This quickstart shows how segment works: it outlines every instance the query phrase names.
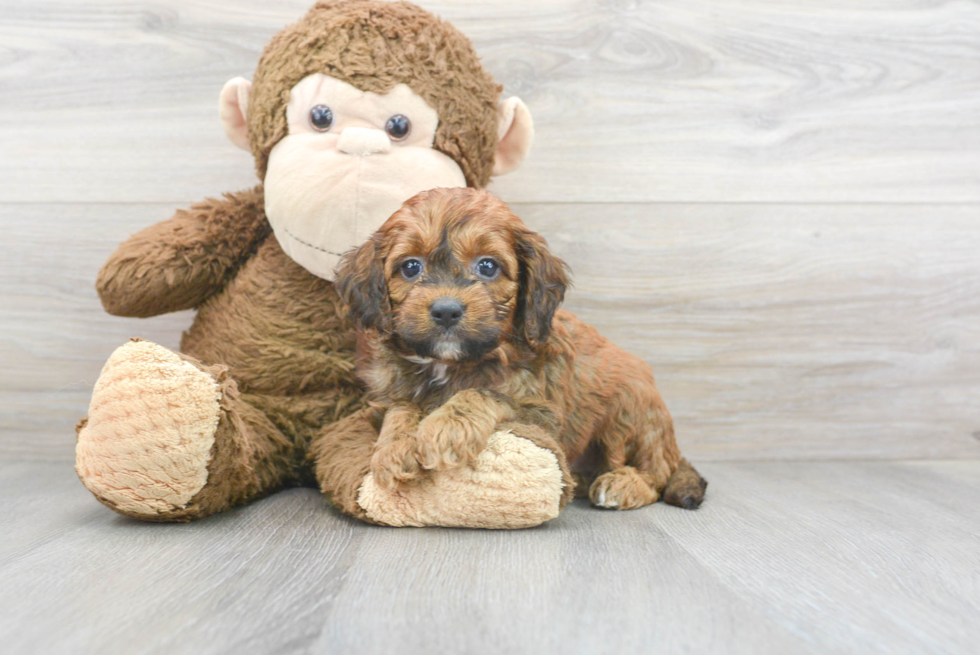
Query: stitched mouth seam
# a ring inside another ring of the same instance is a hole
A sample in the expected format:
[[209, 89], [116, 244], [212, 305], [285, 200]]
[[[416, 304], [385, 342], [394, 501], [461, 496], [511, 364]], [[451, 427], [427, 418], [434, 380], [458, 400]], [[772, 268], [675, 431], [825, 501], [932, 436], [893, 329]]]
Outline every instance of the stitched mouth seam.
[[293, 234], [288, 228], [283, 228], [286, 233], [293, 239], [298, 242], [308, 247], [325, 253], [330, 254], [337, 256], [343, 256], [343, 254], [334, 252], [317, 246], [307, 242]]

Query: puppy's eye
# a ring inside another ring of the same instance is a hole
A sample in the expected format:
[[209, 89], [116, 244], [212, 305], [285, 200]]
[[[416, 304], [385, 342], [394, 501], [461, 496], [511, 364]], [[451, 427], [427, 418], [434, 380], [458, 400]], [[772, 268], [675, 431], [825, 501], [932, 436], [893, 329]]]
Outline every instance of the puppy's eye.
[[319, 104], [313, 107], [310, 111], [310, 123], [315, 130], [322, 132], [326, 132], [331, 128], [334, 118], [332, 110], [326, 105]]
[[397, 141], [405, 139], [409, 134], [411, 127], [411, 123], [408, 117], [401, 114], [397, 114], [390, 117], [386, 122], [385, 129], [390, 138]]
[[400, 270], [405, 280], [410, 281], [418, 277], [422, 271], [423, 266], [421, 261], [417, 259], [408, 259], [401, 263]]
[[498, 262], [491, 258], [481, 258], [476, 265], [476, 271], [478, 275], [486, 279], [494, 279], [500, 273], [500, 266]]

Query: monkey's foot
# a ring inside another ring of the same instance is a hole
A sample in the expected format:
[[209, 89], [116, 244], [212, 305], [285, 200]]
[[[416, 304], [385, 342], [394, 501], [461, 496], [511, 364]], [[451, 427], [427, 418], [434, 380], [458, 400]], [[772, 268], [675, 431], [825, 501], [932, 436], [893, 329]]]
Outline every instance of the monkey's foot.
[[104, 504], [124, 514], [151, 520], [184, 508], [208, 481], [208, 468], [220, 417], [221, 388], [214, 378], [168, 349], [148, 341], [133, 341], [118, 348], [107, 361], [94, 388], [87, 421], [80, 424], [76, 449], [76, 470], [84, 485]]
[[394, 526], [432, 526], [486, 528], [522, 528], [536, 526], [557, 516], [561, 505], [565, 480], [556, 454], [508, 431], [494, 432], [472, 466], [432, 472], [429, 476], [415, 483], [407, 483], [390, 490], [378, 485], [370, 474], [364, 478], [358, 497], [358, 503], [373, 522]]

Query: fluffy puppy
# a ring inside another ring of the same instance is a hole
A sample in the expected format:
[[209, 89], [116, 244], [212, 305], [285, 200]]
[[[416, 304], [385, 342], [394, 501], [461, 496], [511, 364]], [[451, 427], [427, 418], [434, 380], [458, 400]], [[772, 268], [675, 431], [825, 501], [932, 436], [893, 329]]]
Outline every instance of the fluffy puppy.
[[569, 281], [565, 263], [550, 253], [543, 238], [526, 227], [501, 200], [484, 191], [466, 188], [428, 190], [407, 201], [364, 246], [347, 254], [338, 268], [336, 284], [359, 327], [358, 370], [376, 402], [386, 409], [371, 466], [378, 482], [391, 486], [417, 478], [427, 471], [473, 462], [499, 424], [515, 421], [540, 425], [558, 441], [578, 477], [577, 492], [601, 508], [638, 509], [659, 499], [691, 510], [700, 506], [707, 483], [680, 455], [669, 413], [655, 385], [651, 369], [640, 359], [618, 348], [560, 306]]

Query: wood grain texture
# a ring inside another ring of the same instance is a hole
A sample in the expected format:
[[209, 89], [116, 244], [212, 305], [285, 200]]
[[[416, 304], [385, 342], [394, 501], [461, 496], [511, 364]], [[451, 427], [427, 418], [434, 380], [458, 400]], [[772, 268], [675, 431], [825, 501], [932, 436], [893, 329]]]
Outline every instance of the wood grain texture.
[[340, 516], [313, 490], [287, 491], [242, 509], [188, 525], [144, 525], [103, 508], [75, 481], [69, 464], [0, 465], [0, 514], [6, 536], [0, 548], [0, 633], [5, 653], [70, 652], [131, 653], [361, 653], [614, 653], [635, 652], [764, 653], [973, 653], [980, 634], [975, 618], [980, 609], [980, 461], [877, 463], [713, 463], [703, 467], [711, 482], [706, 503], [695, 513], [659, 504], [632, 512], [609, 512], [574, 503], [556, 520], [537, 529], [506, 532], [429, 529], [388, 529], [359, 524]]
[[[494, 186], [506, 199], [526, 202], [595, 201], [800, 201], [980, 202], [980, 5], [974, 2], [900, 0], [797, 2], [674, 0], [536, 0], [458, 1], [420, 3], [452, 21], [473, 39], [489, 70], [513, 93], [525, 98], [537, 122], [537, 142], [525, 167]], [[216, 98], [223, 83], [235, 75], [251, 75], [262, 47], [276, 30], [300, 17], [311, 1], [225, 0], [210, 3], [64, 0], [2, 0], [0, 34], [0, 142], [0, 201], [189, 203], [209, 194], [247, 186], [254, 180], [250, 156], [227, 143], [217, 119]]]
[[464, 653], [974, 653], [980, 631], [980, 220], [980, 2], [935, 0], [800, 1], [708, 0], [421, 0], [470, 35], [492, 74], [529, 104], [538, 126], [535, 147], [523, 168], [492, 186], [574, 267], [576, 283], [566, 305], [613, 340], [653, 363], [684, 449], [711, 483], [705, 505], [695, 513], [658, 505], [630, 513], [602, 512], [578, 503], [540, 529], [516, 532], [376, 528], [343, 518], [313, 490], [292, 490], [195, 524], [148, 526], [99, 506], [72, 472], [75, 421], [85, 413], [94, 381], [110, 352], [132, 335], [175, 347], [191, 312], [145, 320], [112, 318], [102, 311], [93, 287], [97, 269], [122, 239], [193, 201], [254, 184], [251, 157], [228, 143], [217, 119], [216, 94], [228, 78], [253, 72], [260, 50], [276, 30], [301, 16], [312, 0], [156, 0], [0, 0], [0, 350], [0, 641], [4, 653]]
[[[980, 421], [976, 401], [980, 392], [980, 228], [975, 207], [879, 205], [562, 205], [514, 204], [515, 211], [548, 238], [554, 250], [571, 264], [576, 282], [565, 305], [617, 343], [650, 362], [677, 423], [681, 447], [694, 461], [759, 458], [935, 458], [980, 457]], [[0, 208], [0, 224], [18, 238], [0, 243], [0, 354], [6, 374], [0, 378], [0, 453], [9, 456], [67, 461], [73, 457], [75, 421], [85, 414], [93, 383], [112, 350], [136, 335], [174, 347], [192, 317], [188, 312], [146, 320], [114, 318], [103, 313], [93, 287], [96, 272], [120, 240], [144, 225], [166, 218], [173, 209], [164, 205], [14, 205]]]

